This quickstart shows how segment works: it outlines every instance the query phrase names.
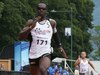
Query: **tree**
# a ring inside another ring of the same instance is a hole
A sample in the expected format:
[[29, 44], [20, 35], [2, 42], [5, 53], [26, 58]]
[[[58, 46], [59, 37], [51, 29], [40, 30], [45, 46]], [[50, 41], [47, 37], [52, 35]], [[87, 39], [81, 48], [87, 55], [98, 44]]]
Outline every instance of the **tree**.
[[98, 25], [99, 26], [95, 26], [94, 29], [95, 30], [94, 34], [91, 39], [96, 46], [97, 48], [95, 49], [97, 49], [95, 53], [94, 59], [100, 60], [100, 26]]
[[[81, 51], [84, 50], [88, 53], [87, 54], [91, 51], [92, 51], [92, 48], [90, 42], [89, 42], [91, 34], [88, 31], [88, 29], [93, 27], [93, 24], [91, 22], [93, 18], [92, 19], [92, 14], [94, 5], [92, 1], [90, 0], [62, 0], [64, 1], [59, 0], [55, 1], [57, 0], [53, 1], [55, 0], [50, 0], [49, 2], [48, 0], [49, 10], [49, 11], [53, 9], [57, 10], [58, 11], [71, 11], [71, 7], [72, 8], [72, 12], [73, 18], [72, 16], [72, 21], [73, 27], [72, 25], [73, 32], [72, 30], [73, 40], [73, 56], [76, 60], [76, 58]], [[50, 17], [54, 18], [57, 21], [58, 25], [58, 29], [61, 34], [60, 33], [61, 40], [65, 49], [65, 51], [66, 49], [69, 55], [69, 56], [70, 59], [70, 54], [69, 54], [70, 52], [71, 44], [70, 46], [71, 41], [70, 43], [70, 38], [68, 39], [67, 37], [67, 40], [64, 34], [64, 28], [67, 27], [71, 27], [71, 13], [69, 12], [61, 12], [63, 13], [57, 12], [59, 13], [49, 13]]]
[[1, 14], [4, 8], [4, 3], [0, 2], [0, 19], [2, 16], [2, 14]]
[[11, 44], [12, 44], [16, 41], [18, 41], [18, 36], [19, 32], [24, 25], [27, 19], [33, 17], [35, 13], [33, 11], [32, 7], [29, 5], [28, 0], [1, 0], [0, 9], [1, 14], [0, 12], [1, 16], [2, 15], [0, 18], [0, 27], [1, 25], [0, 30], [0, 50], [5, 46]]

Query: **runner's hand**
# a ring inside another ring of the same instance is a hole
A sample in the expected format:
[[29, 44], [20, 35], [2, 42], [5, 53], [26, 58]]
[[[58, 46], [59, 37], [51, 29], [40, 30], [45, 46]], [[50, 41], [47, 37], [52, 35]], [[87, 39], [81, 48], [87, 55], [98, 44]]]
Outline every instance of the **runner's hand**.
[[36, 21], [37, 19], [37, 21], [41, 19], [41, 16], [37, 16], [35, 19]]
[[78, 59], [80, 62], [80, 56], [79, 54]]
[[41, 16], [37, 16], [33, 22], [33, 23], [34, 24], [30, 25], [30, 29], [32, 29], [37, 25], [35, 23], [41, 19]]
[[68, 59], [66, 58], [68, 58], [63, 48], [61, 46], [59, 49], [61, 53], [63, 53], [64, 58]]

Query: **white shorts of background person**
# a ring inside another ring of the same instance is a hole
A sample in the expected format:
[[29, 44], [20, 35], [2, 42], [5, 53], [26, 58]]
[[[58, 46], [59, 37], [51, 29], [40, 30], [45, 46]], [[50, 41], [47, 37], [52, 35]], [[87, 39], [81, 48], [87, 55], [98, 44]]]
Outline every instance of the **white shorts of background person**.
[[80, 69], [80, 75], [89, 75], [89, 69]]
[[75, 70], [74, 73], [74, 75], [79, 75], [79, 70]]
[[80, 75], [89, 75], [89, 72], [85, 72], [87, 73], [80, 73]]

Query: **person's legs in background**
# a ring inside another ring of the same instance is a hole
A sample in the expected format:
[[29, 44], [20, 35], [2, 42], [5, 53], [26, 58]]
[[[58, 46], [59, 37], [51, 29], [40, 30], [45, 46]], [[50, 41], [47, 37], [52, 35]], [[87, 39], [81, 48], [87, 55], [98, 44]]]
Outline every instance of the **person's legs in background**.
[[80, 73], [80, 75], [85, 75], [85, 73]]

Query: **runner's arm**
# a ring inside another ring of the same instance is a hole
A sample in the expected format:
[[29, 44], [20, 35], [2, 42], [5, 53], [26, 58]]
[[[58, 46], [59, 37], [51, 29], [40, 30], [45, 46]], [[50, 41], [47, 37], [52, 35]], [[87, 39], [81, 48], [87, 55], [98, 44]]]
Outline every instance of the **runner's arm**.
[[39, 15], [34, 21], [31, 19], [30, 19], [26, 22], [26, 26], [23, 28], [19, 34], [19, 39], [22, 40], [27, 39], [28, 36], [31, 30], [35, 27], [36, 23], [40, 18]]
[[51, 20], [51, 24], [53, 29], [53, 38], [55, 41], [58, 47], [58, 49], [59, 49], [62, 54], [63, 52], [63, 56], [66, 58], [68, 58], [63, 48], [62, 49], [62, 44], [61, 44], [59, 36], [57, 30], [56, 26], [57, 24], [55, 20]]
[[80, 63], [80, 58], [79, 58], [75, 61], [74, 66], [75, 67], [77, 67]]
[[34, 20], [28, 20], [25, 27], [23, 28], [19, 34], [19, 39], [22, 40], [27, 39], [29, 32], [30, 34], [31, 29], [30, 25], [32, 25], [33, 21]]
[[89, 65], [95, 70], [94, 65], [89, 61], [88, 60]]
[[53, 30], [53, 38], [55, 41], [58, 47], [62, 47], [59, 36], [57, 30], [56, 26], [57, 24], [55, 20], [51, 19], [50, 18], [50, 22]]

